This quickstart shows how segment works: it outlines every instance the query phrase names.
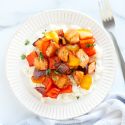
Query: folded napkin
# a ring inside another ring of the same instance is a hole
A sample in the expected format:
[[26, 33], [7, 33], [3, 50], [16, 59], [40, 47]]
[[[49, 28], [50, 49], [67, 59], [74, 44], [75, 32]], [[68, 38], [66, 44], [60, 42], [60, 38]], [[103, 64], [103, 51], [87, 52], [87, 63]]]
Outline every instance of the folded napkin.
[[91, 112], [85, 115], [72, 119], [64, 121], [59, 121], [51, 120], [43, 118], [38, 117], [38, 116], [27, 119], [16, 124], [17, 125], [125, 125], [125, 94], [121, 94], [117, 95], [112, 95], [109, 97], [95, 109]]

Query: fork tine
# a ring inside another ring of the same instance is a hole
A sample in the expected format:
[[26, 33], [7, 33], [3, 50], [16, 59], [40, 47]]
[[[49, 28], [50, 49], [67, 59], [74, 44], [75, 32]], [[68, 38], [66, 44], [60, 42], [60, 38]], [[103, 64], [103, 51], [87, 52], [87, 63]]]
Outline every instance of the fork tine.
[[106, 8], [107, 14], [108, 14], [107, 17], [109, 18], [113, 18], [112, 8], [111, 8], [109, 0], [104, 0], [104, 4]]
[[98, 3], [99, 3], [100, 13], [102, 20], [104, 21], [113, 19], [114, 21], [112, 11], [109, 1], [110, 0], [99, 0]]
[[105, 11], [106, 13], [104, 5], [102, 0], [98, 0], [99, 7], [100, 11], [99, 10], [102, 20], [105, 20]]

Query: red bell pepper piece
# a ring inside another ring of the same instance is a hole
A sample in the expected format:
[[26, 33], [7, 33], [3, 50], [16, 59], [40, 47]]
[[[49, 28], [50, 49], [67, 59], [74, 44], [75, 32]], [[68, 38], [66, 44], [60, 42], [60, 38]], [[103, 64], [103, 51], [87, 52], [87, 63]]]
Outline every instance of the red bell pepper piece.
[[46, 55], [46, 51], [50, 43], [50, 40], [45, 37], [43, 37], [38, 39], [33, 43], [33, 47], [34, 46], [40, 50], [43, 54], [45, 57]]
[[72, 85], [68, 85], [68, 86], [62, 89], [60, 89], [60, 94], [67, 93], [71, 93], [72, 91]]
[[47, 96], [53, 98], [57, 98], [58, 94], [59, 96], [60, 89], [56, 88], [51, 88], [46, 94]]
[[92, 47], [88, 48], [84, 49], [84, 50], [88, 56], [92, 56], [96, 54], [96, 51], [94, 47]]
[[88, 56], [92, 56], [92, 55], [96, 54], [96, 51], [94, 47], [95, 39], [93, 38], [89, 38], [91, 39], [85, 39], [80, 41], [80, 45], [83, 50], [85, 51]]
[[51, 78], [48, 77], [47, 76], [43, 82], [43, 85], [45, 85], [45, 89], [47, 89], [45, 91], [47, 92], [52, 88], [53, 82]]
[[60, 63], [60, 59], [57, 57], [52, 57], [50, 58], [49, 59], [49, 68], [52, 69], [56, 69], [56, 64]]
[[80, 40], [80, 44], [81, 48], [85, 49], [93, 46], [95, 42], [95, 39], [94, 38], [90, 38], [88, 39]]
[[29, 55], [28, 54], [26, 58], [29, 64], [29, 66], [34, 66], [34, 59], [39, 56], [37, 54], [34, 50], [33, 53], [32, 51]]

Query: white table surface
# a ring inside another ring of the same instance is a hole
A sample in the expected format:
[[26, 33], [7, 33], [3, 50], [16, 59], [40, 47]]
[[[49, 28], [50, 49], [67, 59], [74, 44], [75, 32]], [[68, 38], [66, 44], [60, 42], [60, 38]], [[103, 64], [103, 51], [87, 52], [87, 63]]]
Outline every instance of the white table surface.
[[[0, 123], [2, 123], [6, 125], [13, 125], [17, 122], [21, 120], [25, 119], [34, 115], [34, 114], [27, 110], [16, 98], [10, 88], [6, 77], [5, 65], [6, 61], [6, 52], [12, 37], [15, 32], [18, 28], [19, 25], [25, 21], [27, 17], [37, 12], [48, 9], [57, 9], [62, 8], [79, 10], [91, 16], [100, 23], [101, 23], [100, 16], [99, 18], [98, 5], [97, 0], [19, 0], [21, 1], [15, 0], [0, 0], [0, 44], [1, 42], [0, 49]], [[109, 1], [111, 2], [114, 14], [116, 21], [116, 29], [117, 35], [116, 37], [120, 46], [121, 50], [124, 54], [125, 56], [125, 13], [124, 15], [125, 9], [125, 1], [123, 0], [113, 0]], [[125, 86], [121, 70], [119, 63], [118, 62], [117, 68], [117, 72], [115, 77], [113, 86], [111, 90], [111, 93], [121, 92], [125, 92]]]

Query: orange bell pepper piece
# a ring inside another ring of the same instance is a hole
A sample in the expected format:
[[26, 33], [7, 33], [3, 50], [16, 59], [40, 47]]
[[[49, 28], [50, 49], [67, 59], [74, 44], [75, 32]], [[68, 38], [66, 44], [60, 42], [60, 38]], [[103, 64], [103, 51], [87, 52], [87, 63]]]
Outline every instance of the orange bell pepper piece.
[[31, 78], [31, 79], [33, 83], [35, 83], [42, 84], [42, 83], [45, 79], [45, 77], [44, 76], [37, 78], [36, 79], [33, 75]]

